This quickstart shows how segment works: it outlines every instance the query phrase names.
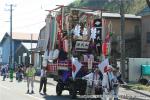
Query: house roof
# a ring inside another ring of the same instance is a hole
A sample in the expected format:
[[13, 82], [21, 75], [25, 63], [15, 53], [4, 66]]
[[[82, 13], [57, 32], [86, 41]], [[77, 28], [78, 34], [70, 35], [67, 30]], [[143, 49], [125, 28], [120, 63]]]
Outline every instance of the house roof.
[[[120, 18], [121, 17], [119, 13], [104, 13], [103, 12], [102, 17], [111, 17]], [[125, 18], [129, 18], [140, 19], [141, 17], [142, 16], [137, 16], [133, 14], [125, 14]]]
[[[38, 34], [32, 33], [28, 34], [30, 33], [19, 33], [13, 32], [12, 35], [12, 39], [14, 40], [27, 41], [31, 41], [31, 35], [32, 37], [32, 41], [34, 42], [38, 40]], [[7, 32], [6, 32], [1, 41], [0, 44], [2, 44], [5, 39], [10, 36]]]
[[32, 38], [32, 40], [38, 40], [38, 34], [32, 33], [28, 34], [30, 33], [12, 33], [12, 39], [17, 40], [31, 40], [31, 36]]
[[4, 33], [0, 33], [1, 37], [0, 35], [0, 42], [2, 40], [5, 34]]
[[145, 7], [142, 11], [137, 14], [137, 15], [144, 16], [150, 15], [150, 9], [147, 5], [147, 7]]
[[[110, 18], [120, 18], [121, 17], [119, 13], [102, 13], [102, 17], [107, 18], [105, 17]], [[142, 16], [137, 16], [133, 14], [125, 14], [125, 18], [129, 18], [140, 19], [141, 17]], [[100, 13], [96, 11], [97, 12], [87, 12], [87, 13], [95, 15], [98, 15]]]
[[2, 45], [3, 41], [10, 35], [6, 32], [1, 41], [0, 40], [0, 45]]
[[[22, 45], [28, 50], [30, 50], [31, 48], [31, 43], [26, 43], [22, 42]], [[33, 49], [36, 48], [37, 44], [38, 43], [32, 43], [32, 49]]]

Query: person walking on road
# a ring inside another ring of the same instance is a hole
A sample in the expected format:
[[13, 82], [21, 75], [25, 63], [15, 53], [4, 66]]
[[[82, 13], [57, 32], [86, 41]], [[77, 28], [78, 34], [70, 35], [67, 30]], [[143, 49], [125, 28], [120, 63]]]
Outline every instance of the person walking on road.
[[41, 70], [41, 74], [40, 77], [41, 75], [40, 84], [39, 92], [40, 94], [43, 86], [44, 84], [43, 93], [46, 94], [46, 87], [47, 81], [47, 77], [46, 72], [47, 74], [46, 69], [44, 66]]
[[5, 81], [7, 75], [6, 71], [6, 67], [7, 66], [3, 65], [1, 70], [2, 70], [3, 81]]
[[30, 64], [26, 71], [27, 79], [27, 89], [28, 87], [27, 93], [29, 93], [29, 86], [31, 82], [31, 86], [32, 90], [31, 93], [34, 93], [34, 89], [33, 91], [34, 86], [35, 72], [36, 72], [34, 66], [33, 68], [33, 64]]
[[10, 74], [10, 82], [13, 82], [13, 71], [14, 73], [13, 68], [10, 68], [10, 72], [9, 70]]

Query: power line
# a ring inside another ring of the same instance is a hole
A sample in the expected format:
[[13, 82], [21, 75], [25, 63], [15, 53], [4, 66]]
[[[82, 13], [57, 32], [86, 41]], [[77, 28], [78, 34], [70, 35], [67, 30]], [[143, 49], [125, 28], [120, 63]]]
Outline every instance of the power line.
[[20, 15], [25, 14], [33, 14], [39, 12], [40, 9], [37, 9], [33, 10], [32, 11], [30, 10], [29, 12], [27, 11], [19, 13]]
[[[38, 15], [42, 15], [40, 14], [33, 16], [28, 16], [28, 18], [24, 18], [20, 16], [21, 17], [16, 16], [18, 17], [13, 21], [20, 20], [24, 21], [28, 20], [32, 20], [33, 18], [37, 18]], [[45, 14], [45, 16], [46, 16], [46, 15]], [[42, 18], [42, 17], [41, 16], [41, 18]], [[43, 16], [43, 18], [44, 18], [44, 17]]]
[[43, 21], [35, 23], [22, 26], [16, 27], [14, 27], [14, 29], [19, 28], [24, 28], [31, 27], [35, 27], [32, 25], [40, 25], [38, 24], [42, 23], [46, 21]]

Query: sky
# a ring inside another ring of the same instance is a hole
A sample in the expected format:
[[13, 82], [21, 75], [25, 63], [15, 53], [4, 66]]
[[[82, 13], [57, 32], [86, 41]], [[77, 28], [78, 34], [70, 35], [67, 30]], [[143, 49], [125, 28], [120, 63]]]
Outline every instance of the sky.
[[11, 8], [7, 5], [12, 4], [13, 4], [13, 19], [12, 30], [13, 32], [28, 33], [39, 33], [40, 29], [45, 25], [45, 19], [48, 12], [44, 10], [48, 10], [53, 9], [57, 6], [55, 5], [67, 5], [75, 0], [0, 0], [0, 41], [3, 36], [5, 32], [10, 32], [10, 15], [9, 8]]

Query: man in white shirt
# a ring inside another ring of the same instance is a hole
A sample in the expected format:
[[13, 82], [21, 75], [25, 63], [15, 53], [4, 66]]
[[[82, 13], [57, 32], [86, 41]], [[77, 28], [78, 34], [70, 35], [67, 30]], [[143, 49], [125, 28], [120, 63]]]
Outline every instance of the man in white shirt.
[[54, 60], [58, 58], [59, 54], [59, 50], [57, 49], [55, 49], [53, 53], [53, 58]]
[[105, 99], [109, 97], [106, 97], [110, 94], [114, 96], [114, 100], [118, 100], [118, 88], [119, 90], [118, 80], [117, 79], [115, 70], [111, 67], [113, 66], [108, 65], [110, 66], [107, 66], [104, 70], [103, 78], [102, 83], [103, 88], [104, 92], [103, 90], [103, 96]]
[[49, 56], [49, 60], [53, 60], [53, 62], [56, 62], [58, 60], [59, 52], [58, 45], [56, 45], [55, 48], [54, 52], [53, 50], [50, 51]]
[[41, 92], [43, 86], [44, 84], [43, 93], [46, 94], [46, 89], [47, 81], [46, 68], [44, 66], [41, 70], [41, 74], [40, 77], [41, 75], [40, 84], [39, 92]]
[[[83, 79], [87, 80], [87, 92], [89, 95], [89, 92], [93, 94], [95, 94], [95, 88], [100, 86], [101, 81], [100, 78], [100, 76], [101, 78], [100, 73], [98, 69], [95, 69], [95, 71], [90, 73], [82, 78]], [[88, 91], [91, 90], [92, 87], [92, 91]], [[91, 89], [89, 89], [89, 88], [90, 88]]]

